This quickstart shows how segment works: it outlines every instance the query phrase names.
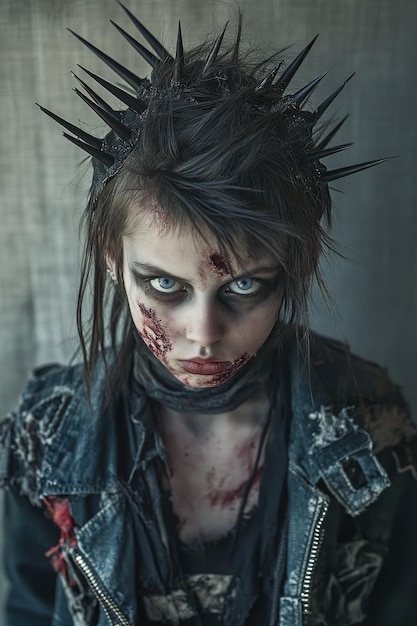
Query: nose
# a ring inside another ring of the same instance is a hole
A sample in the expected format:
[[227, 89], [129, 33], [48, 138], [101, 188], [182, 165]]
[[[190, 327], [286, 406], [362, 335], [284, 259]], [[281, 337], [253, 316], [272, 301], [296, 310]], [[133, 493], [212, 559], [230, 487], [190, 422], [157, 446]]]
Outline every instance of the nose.
[[206, 347], [214, 344], [220, 340], [224, 335], [225, 331], [225, 322], [221, 313], [215, 302], [207, 301], [201, 301], [197, 300], [192, 307], [187, 311], [186, 326], [186, 338], [197, 345], [202, 347]]

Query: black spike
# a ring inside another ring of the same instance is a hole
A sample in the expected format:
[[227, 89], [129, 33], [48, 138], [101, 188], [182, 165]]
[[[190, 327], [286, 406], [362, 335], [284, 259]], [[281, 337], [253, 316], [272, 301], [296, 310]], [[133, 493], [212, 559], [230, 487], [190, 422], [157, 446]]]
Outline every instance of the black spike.
[[202, 73], [203, 77], [205, 75], [210, 67], [217, 57], [226, 30], [228, 25], [227, 21], [221, 32], [218, 36], [214, 42], [212, 47], [208, 55], [207, 60], [204, 66]]
[[270, 71], [261, 81], [255, 88], [255, 92], [258, 94], [262, 93], [269, 88], [273, 81], [281, 65], [281, 63], [280, 63]]
[[159, 59], [151, 52], [125, 31], [117, 24], [113, 20], [109, 20], [112, 24], [119, 32], [135, 49], [151, 66], [153, 68], [159, 63]]
[[125, 91], [114, 85], [90, 71], [80, 65], [78, 66], [101, 85], [125, 104], [132, 110], [138, 113], [142, 113], [146, 109], [147, 105]]
[[326, 72], [309, 83], [291, 96], [291, 101], [295, 106], [300, 107], [304, 101], [305, 101], [315, 88], [318, 84], [324, 77], [328, 73]]
[[111, 115], [114, 115], [115, 111], [95, 92], [81, 79], [73, 72], [71, 72], [74, 78], [82, 85], [85, 90], [96, 103], [104, 110]]
[[281, 94], [283, 93], [290, 82], [306, 57], [317, 39], [318, 35], [316, 35], [310, 43], [304, 48], [283, 73], [275, 84], [275, 85], [281, 89]]
[[345, 122], [349, 116], [348, 113], [326, 136], [321, 139], [321, 141], [316, 144], [316, 150], [320, 150], [326, 147], [337, 133]]
[[136, 90], [141, 86], [143, 80], [103, 52], [76, 33], [70, 29], [68, 29], [73, 35], [95, 54], [114, 71], [132, 87]]
[[131, 137], [131, 130], [126, 126], [119, 121], [115, 116], [110, 114], [102, 109], [96, 104], [92, 101], [87, 98], [84, 94], [77, 89], [73, 89], [77, 94], [118, 136], [123, 140], [128, 141]]
[[328, 171], [321, 176], [321, 179], [326, 182], [330, 182], [350, 175], [355, 173], [372, 167], [394, 158], [395, 157], [389, 157], [362, 163]]
[[50, 117], [55, 121], [78, 137], [96, 149], [100, 149], [102, 145], [102, 140], [89, 134], [76, 126], [60, 117], [47, 109], [36, 103], [43, 113], [44, 113]]
[[182, 82], [184, 75], [184, 52], [180, 21], [178, 27], [178, 31], [177, 40], [175, 61], [174, 76], [174, 80], [177, 82]]
[[344, 82], [344, 83], [337, 88], [333, 93], [318, 106], [315, 112], [315, 116], [316, 122], [321, 117], [326, 110], [343, 89], [347, 83], [351, 80], [355, 73], [352, 73]]
[[142, 35], [159, 56], [161, 60], [169, 59], [173, 60], [172, 56], [169, 53], [164, 47], [145, 27], [119, 0], [117, 0], [118, 4], [119, 4]]
[[71, 136], [64, 132], [63, 135], [67, 139], [85, 151], [89, 154], [94, 158], [100, 161], [109, 167], [113, 165], [115, 160], [113, 156], [94, 147], [76, 138]]
[[347, 149], [354, 145], [353, 143], [348, 143], [321, 150], [315, 150], [309, 153], [307, 159], [309, 161], [316, 161], [331, 155]]

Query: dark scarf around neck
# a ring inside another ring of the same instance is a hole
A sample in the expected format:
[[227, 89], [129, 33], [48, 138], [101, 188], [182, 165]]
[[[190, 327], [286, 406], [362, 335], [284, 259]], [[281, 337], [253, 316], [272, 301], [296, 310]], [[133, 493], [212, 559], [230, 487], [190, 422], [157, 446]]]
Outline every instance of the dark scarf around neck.
[[133, 368], [132, 390], [134, 394], [144, 396], [176, 410], [185, 412], [200, 411], [213, 414], [233, 410], [248, 399], [269, 382], [271, 376], [277, 373], [277, 363], [279, 350], [276, 348], [274, 338], [270, 336], [255, 356], [251, 357], [230, 379], [220, 385], [207, 388], [194, 388], [186, 386], [176, 379], [160, 361], [156, 358], [135, 331], [136, 341]]

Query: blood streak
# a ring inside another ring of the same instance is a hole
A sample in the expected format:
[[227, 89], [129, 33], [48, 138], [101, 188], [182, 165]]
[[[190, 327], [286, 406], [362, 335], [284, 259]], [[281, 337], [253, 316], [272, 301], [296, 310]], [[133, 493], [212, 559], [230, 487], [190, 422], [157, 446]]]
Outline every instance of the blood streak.
[[249, 360], [250, 356], [248, 353], [243, 353], [242, 355], [230, 363], [230, 367], [226, 371], [211, 378], [210, 379], [207, 384], [211, 386], [212, 385], [219, 385], [223, 383], [236, 373], [237, 370], [239, 369]]
[[210, 255], [209, 259], [209, 263], [212, 270], [219, 276], [224, 276], [230, 274], [229, 268], [225, 259], [219, 252], [215, 252]]
[[147, 309], [142, 303], [138, 302], [139, 308], [143, 316], [143, 329], [138, 331], [150, 349], [158, 358], [163, 359], [168, 351], [172, 350], [172, 344], [160, 320], [156, 316], [155, 310], [152, 308]]
[[[224, 489], [216, 490], [209, 494], [209, 502], [211, 506], [216, 506], [224, 508], [231, 506], [237, 502], [242, 496], [249, 480], [245, 480], [235, 488], [230, 490]], [[251, 484], [251, 489], [252, 489], [259, 485], [263, 470], [263, 466], [259, 466], [256, 471]]]

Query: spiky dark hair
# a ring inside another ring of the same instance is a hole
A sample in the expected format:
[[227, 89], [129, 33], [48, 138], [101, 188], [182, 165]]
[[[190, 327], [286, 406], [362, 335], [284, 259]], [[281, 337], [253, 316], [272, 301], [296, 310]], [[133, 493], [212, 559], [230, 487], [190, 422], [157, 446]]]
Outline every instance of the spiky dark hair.
[[[323, 76], [287, 95], [289, 84], [314, 43], [315, 39], [280, 73], [282, 61], [277, 59], [271, 68], [271, 59], [260, 62], [249, 54], [240, 52], [241, 17], [235, 42], [223, 46], [225, 27], [215, 40], [185, 52], [179, 27], [175, 56], [171, 55], [124, 6], [125, 11], [155, 52], [156, 56], [116, 25], [122, 34], [152, 66], [151, 79], [139, 78], [82, 38], [77, 37], [135, 89], [134, 96], [87, 70], [88, 75], [123, 102], [129, 108], [116, 112], [84, 82], [80, 81], [88, 96], [77, 90], [78, 94], [112, 129], [104, 139], [97, 139], [47, 110], [42, 109], [73, 134], [65, 136], [93, 156], [94, 174], [89, 203], [85, 214], [86, 238], [78, 305], [78, 324], [88, 381], [100, 350], [104, 351], [105, 331], [104, 299], [106, 279], [106, 253], [114, 257], [119, 276], [119, 286], [113, 293], [110, 320], [110, 334], [115, 348], [117, 336], [122, 339], [116, 373], [120, 377], [132, 339], [131, 325], [127, 317], [121, 270], [122, 238], [129, 226], [133, 205], [146, 208], [151, 201], [161, 208], [171, 226], [190, 226], [202, 236], [208, 232], [215, 237], [221, 250], [238, 257], [243, 250], [272, 255], [282, 269], [280, 287], [283, 297], [280, 321], [290, 328], [305, 315], [311, 279], [316, 272], [319, 253], [328, 241], [320, 223], [323, 215], [330, 221], [330, 201], [328, 182], [381, 162], [373, 161], [329, 172], [320, 159], [347, 148], [350, 143], [330, 148], [328, 144], [340, 124], [325, 136], [316, 139], [315, 128], [322, 123], [323, 114], [345, 85], [346, 81], [313, 111], [303, 109], [305, 102]], [[83, 313], [83, 303], [91, 274], [94, 282], [90, 341], [86, 340]]]

